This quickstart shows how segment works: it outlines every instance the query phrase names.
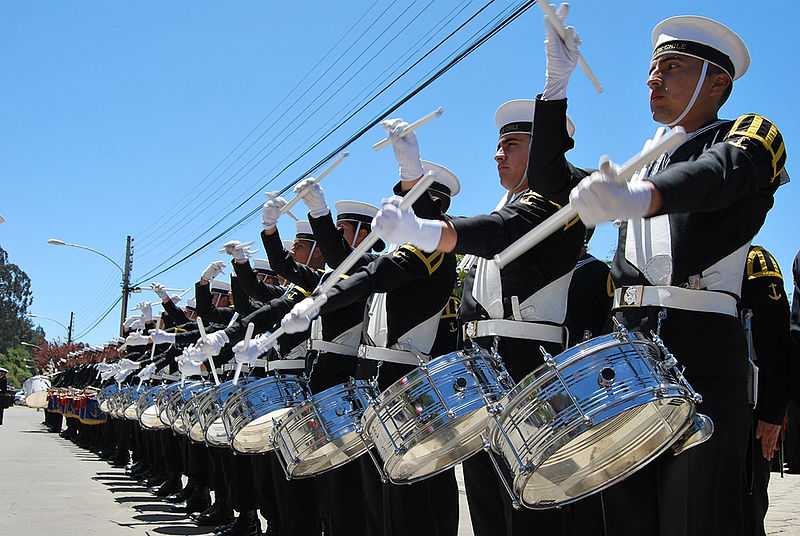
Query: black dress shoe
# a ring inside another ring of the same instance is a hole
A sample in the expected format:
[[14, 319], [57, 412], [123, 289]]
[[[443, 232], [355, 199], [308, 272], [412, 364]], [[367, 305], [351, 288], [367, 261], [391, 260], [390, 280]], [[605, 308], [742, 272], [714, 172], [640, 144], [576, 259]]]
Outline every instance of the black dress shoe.
[[216, 534], [215, 536], [262, 536], [260, 524], [255, 510], [251, 511], [241, 512], [234, 523], [228, 528]]
[[232, 509], [215, 503], [208, 509], [193, 518], [196, 524], [202, 526], [215, 526], [226, 525], [233, 521], [234, 517]]
[[168, 476], [162, 473], [157, 472], [147, 477], [143, 480], [143, 484], [149, 488], [153, 487], [157, 487], [161, 485], [167, 481]]
[[188, 486], [174, 494], [168, 496], [163, 499], [167, 502], [175, 504], [180, 503], [186, 502], [193, 492], [193, 486]]
[[204, 486], [197, 486], [185, 503], [173, 505], [170, 511], [176, 513], [183, 513], [188, 515], [194, 512], [203, 512], [211, 506], [211, 500], [208, 487]]
[[182, 484], [180, 476], [170, 476], [164, 483], [157, 487], [151, 488], [150, 492], [159, 497], [165, 497], [178, 492], [182, 489]]

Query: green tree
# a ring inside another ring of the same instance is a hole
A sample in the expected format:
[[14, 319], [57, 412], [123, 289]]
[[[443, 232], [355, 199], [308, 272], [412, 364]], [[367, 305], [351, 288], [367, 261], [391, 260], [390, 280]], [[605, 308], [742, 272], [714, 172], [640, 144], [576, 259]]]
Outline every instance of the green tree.
[[19, 343], [23, 341], [41, 340], [45, 337], [42, 329], [34, 330], [31, 322], [26, 316], [28, 306], [33, 302], [30, 279], [26, 273], [16, 265], [8, 262], [8, 253], [0, 246], [0, 365], [9, 370], [9, 383], [18, 386], [32, 374], [25, 360], [31, 360], [31, 353]]

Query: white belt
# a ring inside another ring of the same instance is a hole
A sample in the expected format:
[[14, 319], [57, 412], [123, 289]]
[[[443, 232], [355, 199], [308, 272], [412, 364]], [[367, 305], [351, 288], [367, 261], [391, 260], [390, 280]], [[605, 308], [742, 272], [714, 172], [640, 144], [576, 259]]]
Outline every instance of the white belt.
[[305, 353], [307, 352], [307, 341], [303, 341], [303, 342], [295, 347], [285, 355], [282, 355], [282, 359], [289, 360], [301, 356], [305, 357]]
[[695, 290], [671, 286], [646, 286], [639, 285], [616, 288], [614, 296], [613, 309], [621, 309], [632, 307], [656, 306], [701, 312], [709, 312], [725, 314], [737, 317], [738, 313], [736, 299], [732, 296], [719, 292], [704, 290]]
[[354, 347], [333, 342], [316, 339], [309, 339], [308, 345], [308, 349], [314, 351], [332, 353], [350, 356], [358, 356], [358, 347]]
[[467, 322], [463, 327], [464, 338], [476, 338], [492, 336], [506, 337], [520, 339], [559, 343], [566, 346], [567, 330], [562, 326], [557, 326], [539, 323], [502, 319], [491, 319]]
[[161, 379], [164, 380], [178, 381], [181, 378], [178, 376], [166, 374], [152, 374], [151, 379], [157, 380]]
[[235, 370], [237, 366], [237, 363], [233, 362], [231, 363], [227, 363], [221, 366], [219, 371], [217, 372], [225, 372], [233, 370]]
[[305, 369], [305, 359], [278, 359], [280, 360], [267, 361], [267, 370], [270, 371], [274, 370], [295, 369]]
[[[360, 345], [358, 349], [358, 357], [367, 359], [416, 366], [420, 365], [420, 358], [413, 352], [402, 350], [364, 345]], [[428, 356], [422, 355], [422, 362], [428, 361]]]

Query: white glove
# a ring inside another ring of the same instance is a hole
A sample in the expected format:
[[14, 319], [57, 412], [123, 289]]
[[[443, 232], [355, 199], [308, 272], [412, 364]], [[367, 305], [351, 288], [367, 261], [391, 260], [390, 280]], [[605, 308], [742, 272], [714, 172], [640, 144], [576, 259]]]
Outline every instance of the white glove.
[[161, 330], [155, 329], [149, 333], [150, 340], [156, 344], [170, 343], [171, 344], [175, 342], [176, 338], [176, 334], [172, 333], [168, 333]]
[[290, 312], [285, 315], [281, 321], [281, 327], [288, 333], [295, 333], [302, 332], [309, 329], [311, 321], [319, 314], [319, 308], [313, 311], [309, 311], [315, 300], [309, 297], [307, 297], [299, 303], [294, 306]]
[[241, 263], [245, 262], [255, 254], [259, 250], [248, 247], [254, 242], [241, 243], [239, 240], [232, 240], [226, 243], [225, 243], [223, 248], [220, 252], [224, 252], [233, 256], [234, 261]]
[[648, 182], [644, 181], [625, 182], [618, 185], [614, 180], [615, 170], [612, 166], [610, 171], [597, 171], [582, 180], [570, 193], [570, 201], [572, 208], [576, 209], [581, 219], [586, 226], [594, 226], [598, 224], [616, 219], [626, 220], [640, 218], [646, 216], [649, 211], [652, 195]]
[[100, 372], [101, 380], [105, 382], [116, 374], [120, 370], [112, 365], [107, 365], [108, 368], [104, 370], [101, 369]]
[[127, 359], [121, 359], [118, 363], [120, 370], [125, 371], [131, 371], [139, 369], [140, 364], [131, 360]]
[[149, 380], [156, 369], [156, 365], [154, 363], [150, 363], [139, 372], [136, 376], [142, 381]]
[[124, 327], [129, 329], [138, 330], [144, 329], [144, 324], [142, 321], [141, 316], [132, 316], [127, 318], [123, 324], [123, 328]]
[[151, 282], [151, 286], [153, 290], [158, 296], [163, 301], [169, 299], [169, 295], [162, 284], [155, 282]]
[[224, 330], [220, 330], [206, 335], [205, 339], [201, 339], [197, 342], [196, 347], [206, 358], [218, 355], [221, 350], [230, 340]]
[[274, 229], [280, 216], [280, 211], [288, 202], [282, 197], [278, 197], [276, 192], [266, 194], [269, 199], [263, 206], [262, 215], [262, 224], [264, 229], [268, 231]]
[[133, 309], [139, 309], [142, 313], [142, 318], [145, 324], [152, 321], [152, 305], [148, 302], [141, 302]]
[[437, 220], [429, 220], [418, 218], [410, 208], [402, 212], [399, 207], [402, 198], [397, 195], [390, 198], [382, 200], [382, 208], [376, 215], [372, 223], [372, 229], [376, 232], [386, 241], [393, 244], [401, 244], [410, 243], [424, 251], [431, 252], [437, 249], [441, 236], [441, 223]]
[[420, 154], [418, 141], [414, 132], [409, 133], [403, 137], [399, 135], [408, 124], [400, 118], [385, 120], [380, 123], [387, 133], [392, 145], [395, 156], [399, 166], [399, 174], [402, 180], [408, 181], [412, 181], [420, 178], [424, 173], [420, 159]]
[[319, 218], [331, 212], [325, 199], [322, 188], [319, 184], [314, 182], [316, 178], [309, 177], [297, 184], [294, 189], [294, 193], [300, 196], [307, 207], [312, 218]]
[[208, 281], [212, 280], [217, 276], [224, 271], [226, 264], [224, 261], [214, 261], [208, 265], [208, 267], [202, 272], [201, 279]]
[[188, 377], [196, 375], [200, 375], [201, 371], [201, 362], [196, 361], [192, 359], [185, 359], [179, 361], [178, 368], [180, 372], [182, 377]]
[[[561, 39], [553, 25], [545, 17], [545, 24], [546, 38], [545, 42], [546, 58], [546, 83], [541, 100], [556, 100], [566, 98], [567, 86], [570, 77], [576, 66], [579, 55], [578, 46], [582, 43], [574, 28], [570, 26], [565, 28], [565, 40]], [[562, 27], [566, 20], [569, 10], [569, 4], [562, 3], [556, 12], [557, 18], [561, 21]]]
[[269, 336], [272, 334], [269, 331], [259, 336], [251, 339], [245, 348], [243, 339], [233, 347], [234, 356], [236, 363], [252, 366], [259, 356], [263, 354], [271, 348], [275, 346], [275, 340], [263, 349], [259, 349], [259, 344]]
[[[101, 374], [107, 372], [112, 371], [113, 369], [113, 365], [109, 364], [104, 361], [96, 364], [96, 368]], [[68, 356], [71, 357], [73, 356]]]
[[170, 300], [175, 304], [181, 303], [179, 302], [182, 301], [182, 297], [181, 296], [177, 294], [172, 294], [174, 295], [170, 296]]
[[146, 345], [149, 341], [147, 336], [145, 336], [138, 332], [135, 332], [128, 335], [126, 339], [126, 344], [129, 346], [133, 346]]

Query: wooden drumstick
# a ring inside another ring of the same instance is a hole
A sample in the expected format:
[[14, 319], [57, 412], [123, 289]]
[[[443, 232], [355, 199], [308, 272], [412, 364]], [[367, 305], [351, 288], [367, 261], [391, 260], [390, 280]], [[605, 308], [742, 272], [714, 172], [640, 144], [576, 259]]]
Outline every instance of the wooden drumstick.
[[[342, 262], [318, 288], [315, 292], [317, 295], [307, 312], [309, 313], [319, 310], [327, 301], [326, 292], [330, 290], [346, 272], [354, 266], [364, 254], [368, 252], [379, 238], [378, 233], [372, 230], [356, 248]], [[400, 211], [406, 211], [430, 186], [434, 181], [433, 171], [428, 171], [403, 198], [399, 206]], [[259, 344], [259, 349], [265, 351], [272, 342], [285, 333], [284, 327], [278, 327], [272, 334]]]
[[[321, 173], [314, 179], [313, 184], [317, 184], [345, 159], [349, 154], [348, 152], [345, 152]], [[290, 213], [291, 208], [302, 198], [299, 194], [292, 199], [281, 209], [280, 213], [285, 214]], [[292, 216], [297, 222], [297, 218], [292, 215]]]
[[[244, 340], [244, 347], [246, 350], [248, 346], [253, 334], [254, 328], [254, 323], [250, 322], [247, 327], [247, 329]], [[243, 364], [237, 361], [235, 372], [233, 379], [233, 384], [238, 386], [238, 381], [242, 368]]]
[[[565, 41], [566, 37], [566, 32], [562, 23], [547, 0], [537, 2], [544, 13], [547, 20], [555, 29], [562, 41]], [[581, 54], [578, 51], [578, 63], [596, 89], [597, 93], [603, 93], [603, 88]]]
[[[564, 207], [534, 228], [493, 258], [499, 268], [506, 266], [533, 247], [560, 229], [578, 215], [577, 211], [569, 203]], [[620, 168], [614, 180], [619, 183], [629, 180], [640, 168], [656, 159], [662, 154], [671, 150], [681, 144], [687, 135], [682, 127], [677, 127], [657, 142], [653, 142], [647, 151], [643, 151], [627, 162]]]
[[[217, 373], [213, 357], [210, 353], [208, 359], [209, 365], [211, 369], [212, 375], [216, 385], [219, 385], [220, 383]], [[198, 315], [197, 320], [197, 324], [201, 335], [201, 339], [205, 344], [207, 341], [207, 336], [205, 328], [202, 319]]]
[[[402, 138], [419, 127], [429, 122], [438, 117], [443, 113], [443, 109], [440, 106], [438, 109], [405, 127], [400, 134]], [[373, 145], [373, 150], [378, 151], [392, 144], [388, 137]]]

